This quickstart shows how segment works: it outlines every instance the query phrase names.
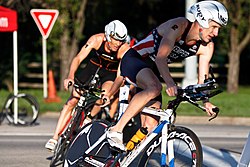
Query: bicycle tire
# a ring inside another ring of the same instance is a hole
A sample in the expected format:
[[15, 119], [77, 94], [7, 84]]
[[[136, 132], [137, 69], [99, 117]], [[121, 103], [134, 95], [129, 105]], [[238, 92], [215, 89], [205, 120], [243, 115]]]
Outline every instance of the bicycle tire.
[[39, 105], [36, 99], [32, 95], [22, 93], [15, 96], [10, 94], [4, 105], [4, 111], [7, 119], [9, 123], [14, 124], [14, 99], [17, 98], [18, 98], [18, 119], [17, 121], [18, 125], [31, 125], [35, 123], [38, 117], [39, 113]]
[[[83, 117], [87, 114], [84, 114], [91, 110], [94, 103], [87, 106], [85, 107], [87, 108], [80, 111], [75, 111], [75, 114], [70, 122], [74, 122], [69, 126], [69, 124], [64, 132], [64, 133], [59, 136], [58, 142], [56, 146], [50, 163], [50, 167], [52, 167], [57, 166], [63, 162], [69, 146], [74, 138], [81, 129], [81, 124], [83, 120], [82, 117]], [[81, 114], [84, 113], [83, 115]]]
[[[87, 149], [93, 144], [104, 134], [106, 129], [110, 123], [108, 121], [104, 120], [95, 120], [85, 125], [78, 134], [75, 138], [73, 142], [71, 144], [66, 155], [65, 160], [63, 164], [63, 166], [71, 167], [84, 166], [92, 166], [84, 161], [84, 154]], [[103, 142], [98, 145], [95, 149], [90, 152], [87, 156], [98, 160], [99, 161], [104, 161], [102, 162], [108, 161], [111, 156], [111, 150], [109, 145], [107, 141], [105, 139]]]
[[[189, 167], [202, 167], [203, 157], [202, 147], [200, 142], [199, 139], [194, 132], [189, 129], [185, 127], [179, 126], [175, 126], [169, 131], [168, 140], [174, 140], [174, 142], [175, 166], [182, 167], [182, 166]], [[145, 149], [139, 161], [138, 166], [142, 167], [146, 167], [155, 166], [153, 167], [161, 166], [160, 161], [161, 163], [160, 146], [161, 141], [160, 136], [162, 135], [158, 135], [155, 139], [150, 142]]]
[[0, 111], [0, 125], [1, 125], [5, 117], [5, 112], [4, 111], [6, 110], [2, 109]]
[[52, 167], [57, 166], [63, 162], [64, 158], [66, 153], [71, 140], [72, 140], [73, 136], [73, 131], [74, 131], [73, 127], [76, 127], [76, 123], [74, 123], [73, 125], [72, 123], [72, 128], [66, 130], [66, 133], [62, 134], [58, 139], [58, 142], [55, 148], [54, 153], [51, 160], [50, 165], [50, 167]]
[[50, 162], [50, 167], [54, 167], [60, 165], [62, 162], [62, 155], [64, 154], [62, 154], [64, 151], [65, 145], [64, 140], [66, 140], [62, 137], [60, 137], [59, 136], [58, 141], [55, 147], [55, 150]]

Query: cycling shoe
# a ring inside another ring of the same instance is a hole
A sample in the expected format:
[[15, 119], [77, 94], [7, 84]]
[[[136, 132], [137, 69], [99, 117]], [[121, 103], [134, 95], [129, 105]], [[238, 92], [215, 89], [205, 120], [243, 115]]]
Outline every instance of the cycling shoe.
[[45, 144], [45, 148], [52, 152], [53, 152], [57, 143], [57, 140], [53, 139], [49, 139], [49, 141]]
[[115, 147], [123, 151], [125, 151], [125, 146], [123, 144], [123, 133], [121, 132], [111, 131], [110, 128], [106, 131], [107, 137], [107, 139], [109, 143], [112, 146], [110, 147]]

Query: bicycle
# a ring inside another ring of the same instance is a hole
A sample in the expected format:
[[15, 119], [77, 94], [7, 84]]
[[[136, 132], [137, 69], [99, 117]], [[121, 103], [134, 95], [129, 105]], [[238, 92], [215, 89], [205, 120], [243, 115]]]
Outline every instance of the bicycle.
[[18, 107], [17, 112], [18, 110], [17, 119], [17, 125], [33, 125], [36, 121], [38, 117], [39, 113], [39, 105], [36, 99], [36, 98], [31, 95], [23, 93], [21, 93], [16, 95], [11, 94], [8, 96], [4, 104], [3, 108], [0, 113], [0, 125], [3, 121], [5, 117], [6, 118], [10, 124], [16, 124], [14, 121], [14, 100], [17, 100], [18, 102]]
[[[82, 126], [87, 113], [91, 111], [91, 110], [95, 104], [96, 100], [100, 99], [100, 95], [102, 91], [99, 87], [99, 78], [97, 74], [98, 70], [97, 71], [92, 77], [91, 77], [89, 81], [86, 82], [86, 84], [82, 84], [77, 78], [75, 78], [75, 82], [73, 86], [76, 92], [80, 95], [79, 100], [77, 104], [74, 108], [69, 119], [67, 124], [63, 129], [63, 131], [59, 133], [59, 136], [58, 141], [53, 154], [50, 164], [51, 167], [61, 164], [64, 159], [66, 153], [69, 145], [74, 138], [78, 131]], [[72, 85], [72, 83], [69, 83], [68, 87]]]
[[[202, 166], [203, 159], [202, 148], [199, 139], [193, 131], [185, 127], [179, 126], [175, 126], [174, 124], [176, 117], [176, 111], [180, 103], [186, 101], [206, 112], [206, 109], [197, 102], [199, 101], [206, 100], [222, 92], [217, 89], [216, 81], [213, 74], [211, 72], [212, 78], [204, 80], [204, 84], [190, 85], [183, 89], [179, 89], [176, 98], [168, 103], [167, 109], [155, 109], [146, 107], [141, 111], [144, 113], [156, 116], [159, 118], [159, 123], [133, 150], [124, 152], [110, 147], [106, 139], [106, 131], [109, 125], [106, 121], [98, 120], [84, 126], [73, 141], [68, 150], [64, 163], [64, 167], [86, 166], [107, 167], [116, 167], [120, 166], [125, 167], [130, 165], [133, 166], [167, 166], [171, 167], [176, 166], [187, 166], [198, 167]], [[214, 108], [215, 115], [212, 116], [209, 120], [216, 118], [220, 108]]]
[[[83, 120], [85, 119], [87, 115], [92, 109], [95, 104], [96, 100], [100, 99], [100, 95], [102, 91], [100, 87], [101, 87], [100, 80], [98, 73], [98, 72], [100, 68], [98, 68], [95, 73], [96, 74], [92, 75], [88, 81], [86, 81], [86, 84], [82, 84], [76, 77], [75, 80], [75, 84], [72, 86], [74, 87], [76, 91], [80, 96], [79, 100], [77, 104], [74, 108], [68, 121], [67, 126], [63, 128], [63, 131], [59, 133], [59, 137], [58, 142], [55, 148], [50, 164], [50, 166], [55, 166], [59, 165], [63, 161], [69, 145], [72, 141], [77, 133], [81, 128], [83, 124]], [[106, 108], [101, 108], [101, 110], [98, 115], [97, 115], [92, 119], [94, 120], [103, 119], [108, 121], [109, 122], [114, 122], [118, 118], [111, 119], [110, 115], [109, 114], [109, 107], [104, 107]], [[70, 83], [69, 87], [73, 83]]]

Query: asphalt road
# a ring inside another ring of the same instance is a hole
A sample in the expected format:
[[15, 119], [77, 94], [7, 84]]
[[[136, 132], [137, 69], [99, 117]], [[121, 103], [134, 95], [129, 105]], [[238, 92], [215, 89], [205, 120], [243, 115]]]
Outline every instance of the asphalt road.
[[[46, 117], [38, 118], [38, 124], [34, 126], [28, 127], [21, 127], [10, 125], [8, 125], [6, 121], [0, 126], [0, 166], [13, 167], [18, 167], [22, 166], [29, 167], [48, 167], [50, 160], [52, 154], [45, 149], [44, 145], [51, 136], [56, 124], [57, 118], [55, 117], [50, 118]], [[244, 146], [250, 131], [250, 126], [234, 125], [203, 125], [181, 124], [188, 127], [196, 133], [200, 139], [203, 146], [204, 156], [204, 166], [215, 167], [219, 166], [228, 167], [232, 166], [237, 166], [239, 160]]]

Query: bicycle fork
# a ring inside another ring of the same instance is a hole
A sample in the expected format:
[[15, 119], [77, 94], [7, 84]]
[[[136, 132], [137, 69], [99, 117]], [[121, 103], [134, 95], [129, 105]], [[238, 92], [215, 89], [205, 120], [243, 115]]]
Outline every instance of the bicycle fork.
[[[147, 137], [140, 143], [129, 153], [125, 157], [120, 163], [120, 164], [122, 167], [126, 167], [131, 164], [136, 157], [143, 151], [150, 142], [162, 132], [162, 136], [156, 141], [152, 144], [146, 152], [146, 154], [151, 154], [154, 149], [158, 147], [161, 143], [161, 166], [164, 167], [166, 166], [166, 150], [168, 134], [168, 127], [169, 123], [166, 119], [165, 121], [162, 121]], [[170, 144], [169, 148], [172, 148], [172, 153], [169, 153], [173, 155], [173, 146]], [[173, 161], [173, 157], [172, 155], [171, 162], [172, 163]], [[168, 167], [172, 167], [174, 166], [170, 166]]]
[[[161, 149], [161, 165], [162, 167], [166, 167], [167, 153], [168, 155], [168, 159], [169, 167], [173, 167], [175, 166], [174, 161], [174, 145], [173, 140], [169, 140], [168, 142], [168, 125], [170, 124], [164, 124], [163, 129], [162, 127], [162, 132]], [[168, 150], [168, 153], [165, 152]]]
[[[173, 140], [168, 141], [168, 127], [169, 123], [167, 121], [163, 121], [162, 124], [162, 128], [161, 133], [162, 131], [161, 139], [159, 139], [159, 142], [161, 142], [161, 167], [166, 167], [167, 161], [167, 154], [168, 156], [168, 161], [169, 167], [174, 167], [174, 145]], [[168, 153], [167, 151], [168, 149]]]

